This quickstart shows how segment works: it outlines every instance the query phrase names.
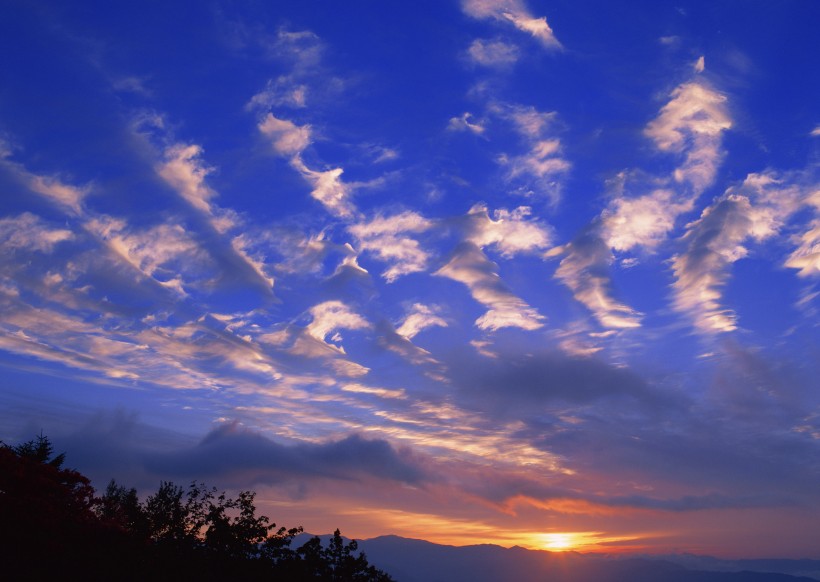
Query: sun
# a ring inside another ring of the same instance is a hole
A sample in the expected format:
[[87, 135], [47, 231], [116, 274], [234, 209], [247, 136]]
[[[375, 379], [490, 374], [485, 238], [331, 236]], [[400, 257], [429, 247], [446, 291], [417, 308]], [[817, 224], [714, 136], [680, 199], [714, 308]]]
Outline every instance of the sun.
[[573, 549], [577, 544], [576, 536], [571, 533], [550, 533], [546, 534], [542, 534], [543, 546], [546, 549], [552, 551], [565, 551]]

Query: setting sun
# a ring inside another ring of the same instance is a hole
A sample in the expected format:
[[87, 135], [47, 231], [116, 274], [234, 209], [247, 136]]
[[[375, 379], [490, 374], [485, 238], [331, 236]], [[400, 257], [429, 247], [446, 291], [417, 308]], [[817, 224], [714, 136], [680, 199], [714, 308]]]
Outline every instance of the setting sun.
[[574, 549], [578, 543], [575, 535], [571, 533], [552, 533], [543, 535], [543, 548], [552, 551], [565, 551]]

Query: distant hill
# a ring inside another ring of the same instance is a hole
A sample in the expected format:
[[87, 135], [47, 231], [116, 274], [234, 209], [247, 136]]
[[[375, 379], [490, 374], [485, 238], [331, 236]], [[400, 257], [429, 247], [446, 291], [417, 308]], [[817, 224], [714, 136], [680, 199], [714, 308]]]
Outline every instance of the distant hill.
[[650, 556], [619, 558], [569, 552], [560, 553], [531, 550], [515, 547], [508, 549], [493, 545], [478, 545], [459, 547], [434, 544], [429, 542], [392, 536], [384, 536], [359, 542], [359, 549], [366, 553], [367, 559], [391, 575], [399, 582], [504, 582], [512, 580], [519, 582], [801, 582], [817, 582], [820, 578], [820, 560], [752, 560], [730, 561], [692, 555]]

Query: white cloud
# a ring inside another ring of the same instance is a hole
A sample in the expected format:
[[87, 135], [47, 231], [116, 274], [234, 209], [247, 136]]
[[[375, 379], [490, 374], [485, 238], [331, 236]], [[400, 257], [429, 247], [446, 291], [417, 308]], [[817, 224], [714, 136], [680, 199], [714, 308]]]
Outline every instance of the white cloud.
[[248, 236], [243, 234], [235, 237], [231, 240], [231, 245], [235, 252], [243, 259], [246, 264], [250, 266], [259, 278], [267, 283], [271, 289], [274, 285], [274, 278], [266, 273], [266, 262], [264, 257], [260, 256], [253, 256], [250, 250], [251, 242]]
[[705, 58], [704, 56], [700, 56], [693, 66], [693, 69], [695, 73], [702, 73], [705, 69]]
[[722, 306], [722, 290], [729, 278], [728, 267], [748, 254], [745, 242], [751, 240], [759, 242], [771, 238], [779, 233], [788, 218], [801, 207], [803, 200], [801, 189], [772, 174], [750, 174], [740, 187], [729, 189], [726, 194], [705, 210], [699, 219], [689, 224], [683, 239], [687, 244], [687, 251], [673, 258], [672, 265], [676, 280], [673, 284], [675, 308], [691, 315], [698, 330], [707, 333], [727, 332], [737, 328], [737, 318], [733, 311]]
[[492, 246], [508, 258], [519, 253], [533, 252], [548, 248], [551, 243], [551, 232], [547, 227], [533, 220], [527, 219], [531, 214], [531, 208], [524, 206], [518, 207], [511, 211], [504, 209], [494, 211], [494, 219], [490, 218], [487, 208], [484, 204], [476, 204], [467, 214], [465, 239], [482, 248]]
[[0, 219], [0, 251], [13, 251], [20, 250], [37, 251], [50, 254], [58, 243], [74, 239], [74, 235], [70, 230], [52, 228], [47, 225], [38, 217], [27, 212], [15, 217], [11, 217]]
[[277, 154], [285, 156], [294, 156], [300, 154], [311, 142], [311, 131], [309, 125], [301, 126], [297, 126], [292, 121], [276, 118], [270, 112], [258, 126], [260, 131], [271, 140], [272, 147]]
[[311, 196], [324, 205], [327, 210], [335, 216], [342, 218], [351, 218], [358, 212], [350, 199], [351, 187], [340, 180], [344, 170], [339, 168], [322, 171], [315, 171], [306, 166], [299, 156], [292, 158], [292, 164], [312, 186]]
[[609, 271], [613, 258], [610, 248], [592, 228], [570, 243], [547, 254], [551, 256], [560, 254], [564, 255], [554, 276], [562, 281], [573, 293], [574, 298], [590, 310], [602, 326], [609, 328], [632, 328], [640, 326], [641, 314], [613, 298], [611, 280]]
[[37, 174], [30, 172], [21, 164], [14, 162], [9, 159], [12, 154], [12, 145], [0, 138], [0, 167], [4, 167], [8, 171], [32, 191], [47, 198], [73, 215], [79, 215], [83, 213], [82, 203], [91, 190], [89, 186], [78, 187], [70, 185], [53, 176]]
[[277, 31], [275, 40], [270, 48], [275, 56], [289, 60], [294, 68], [301, 71], [319, 66], [324, 49], [324, 45], [319, 36], [310, 30], [296, 31], [289, 31], [282, 28]]
[[547, 134], [547, 130], [552, 128], [558, 115], [554, 112], [545, 112], [539, 111], [533, 107], [527, 106], [504, 104], [497, 104], [492, 107], [494, 112], [512, 121], [517, 131], [523, 136], [537, 141], [542, 139]]
[[813, 129], [810, 134], [813, 137], [819, 137], [820, 135], [820, 125], [819, 125]]
[[798, 275], [803, 277], [820, 275], [820, 219], [815, 219], [811, 224], [811, 228], [798, 237], [799, 246], [787, 259], [785, 266], [796, 269], [798, 269]]
[[296, 81], [293, 76], [283, 75], [274, 80], [269, 80], [263, 90], [252, 96], [245, 109], [269, 109], [276, 106], [277, 107], [284, 106], [296, 108], [304, 108], [307, 104], [307, 97], [310, 90], [306, 84]]
[[666, 189], [658, 189], [649, 194], [635, 198], [618, 198], [612, 201], [602, 215], [601, 226], [602, 235], [608, 246], [617, 251], [626, 251], [638, 246], [653, 248], [665, 240], [674, 226], [676, 218], [683, 212], [691, 210], [691, 204], [677, 202], [675, 193]]
[[533, 16], [528, 10], [522, 0], [462, 0], [462, 8], [466, 14], [477, 19], [491, 19], [512, 25], [516, 28], [531, 35], [542, 43], [547, 48], [554, 50], [562, 47], [547, 22], [545, 17], [538, 18]]
[[684, 155], [684, 162], [676, 171], [674, 176], [677, 181], [689, 183], [698, 194], [713, 182], [719, 164], [723, 157], [721, 133], [733, 126], [726, 105], [726, 97], [715, 91], [702, 82], [690, 82], [678, 86], [671, 94], [671, 100], [662, 108], [658, 117], [649, 123], [644, 133], [653, 140], [661, 151], [675, 153]]
[[415, 302], [412, 306], [403, 323], [397, 328], [396, 332], [410, 340], [423, 330], [434, 326], [447, 327], [447, 322], [437, 314], [438, 308], [435, 306], [430, 306]]
[[797, 249], [790, 255], [785, 264], [787, 267], [798, 269], [798, 275], [804, 277], [820, 275], [820, 190], [815, 190], [806, 198], [807, 205], [814, 207], [817, 217], [810, 223], [810, 227], [803, 233], [794, 237], [798, 245]]
[[400, 276], [425, 270], [429, 259], [428, 253], [422, 249], [417, 240], [404, 235], [408, 233], [420, 233], [428, 230], [433, 226], [433, 222], [414, 212], [409, 211], [389, 217], [379, 216], [370, 221], [349, 226], [347, 230], [358, 239], [358, 244], [361, 249], [375, 254], [379, 259], [391, 264], [382, 276], [389, 282], [393, 282]]
[[354, 312], [341, 301], [333, 300], [316, 305], [309, 310], [313, 319], [306, 329], [309, 335], [325, 343], [328, 335], [335, 331], [345, 329], [354, 330], [370, 328], [370, 324], [360, 315]]
[[529, 175], [539, 180], [545, 180], [567, 172], [570, 168], [569, 162], [559, 156], [560, 150], [560, 141], [556, 139], [542, 140], [535, 142], [530, 151], [526, 154], [509, 158], [502, 158], [501, 162], [510, 164], [510, 177], [514, 178], [524, 175]]
[[216, 196], [216, 193], [205, 184], [205, 177], [213, 170], [204, 165], [199, 158], [203, 149], [197, 145], [174, 144], [165, 150], [165, 161], [157, 167], [158, 174], [186, 200], [195, 208], [207, 214], [212, 214], [210, 199]]
[[492, 67], [503, 67], [508, 66], [516, 62], [519, 57], [519, 51], [517, 47], [498, 40], [491, 41], [487, 40], [477, 39], [473, 41], [468, 49], [468, 55], [472, 61], [483, 66]]
[[698, 197], [706, 187], [713, 183], [722, 156], [722, 132], [732, 126], [725, 103], [726, 98], [702, 83], [692, 82], [678, 86], [671, 94], [670, 100], [643, 132], [653, 140], [659, 150], [683, 155], [683, 162], [674, 173], [674, 179], [689, 186], [681, 193], [665, 187], [656, 188], [647, 194], [631, 198], [621, 195], [611, 201], [600, 217], [589, 226], [585, 232], [568, 245], [555, 250], [554, 254], [565, 254], [555, 275], [572, 290], [574, 297], [588, 308], [603, 326], [611, 328], [627, 328], [640, 326], [640, 313], [613, 298], [610, 270], [614, 258], [611, 251], [628, 251], [637, 247], [652, 250], [665, 240], [674, 227], [679, 216], [692, 210]]
[[517, 133], [521, 135], [528, 149], [526, 153], [514, 156], [505, 155], [499, 156], [499, 162], [509, 167], [509, 180], [518, 180], [529, 177], [539, 192], [547, 195], [556, 203], [560, 194], [560, 176], [570, 170], [571, 164], [561, 156], [562, 148], [560, 140], [551, 133], [557, 117], [555, 112], [542, 112], [532, 107], [503, 103], [493, 103], [489, 109], [492, 113], [510, 122]]
[[488, 259], [478, 246], [473, 243], [464, 242], [455, 250], [449, 262], [438, 270], [435, 275], [449, 278], [462, 283], [467, 286], [475, 300], [490, 309], [474, 323], [481, 329], [492, 331], [505, 327], [515, 327], [527, 330], [534, 330], [543, 326], [544, 317], [509, 290], [499, 277], [497, 265]]
[[83, 200], [88, 193], [88, 188], [79, 188], [68, 185], [54, 178], [50, 177], [28, 174], [28, 185], [33, 191], [49, 198], [70, 210], [75, 214], [82, 214], [81, 205]]
[[85, 229], [97, 237], [118, 257], [145, 276], [184, 295], [184, 286], [190, 284], [194, 278], [202, 278], [205, 274], [202, 267], [211, 260], [208, 256], [180, 225], [161, 224], [141, 232], [129, 229], [124, 221], [107, 216], [100, 216], [88, 220], [84, 225]]
[[447, 128], [452, 131], [468, 131], [478, 135], [482, 135], [486, 129], [481, 123], [474, 123], [470, 120], [473, 118], [472, 113], [466, 112], [460, 117], [454, 117], [450, 119]]

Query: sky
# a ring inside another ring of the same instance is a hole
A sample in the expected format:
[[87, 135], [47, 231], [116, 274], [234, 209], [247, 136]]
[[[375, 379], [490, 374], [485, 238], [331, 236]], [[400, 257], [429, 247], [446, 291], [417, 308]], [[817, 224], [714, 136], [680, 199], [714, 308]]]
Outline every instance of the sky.
[[6, 0], [0, 11], [0, 440], [18, 443], [42, 432], [100, 489], [112, 478], [147, 494], [165, 480], [257, 491], [257, 507], [278, 524], [362, 538], [392, 534], [449, 544], [494, 543], [540, 549], [820, 558], [820, 75], [820, 2], [530, 0], [105, 2]]

